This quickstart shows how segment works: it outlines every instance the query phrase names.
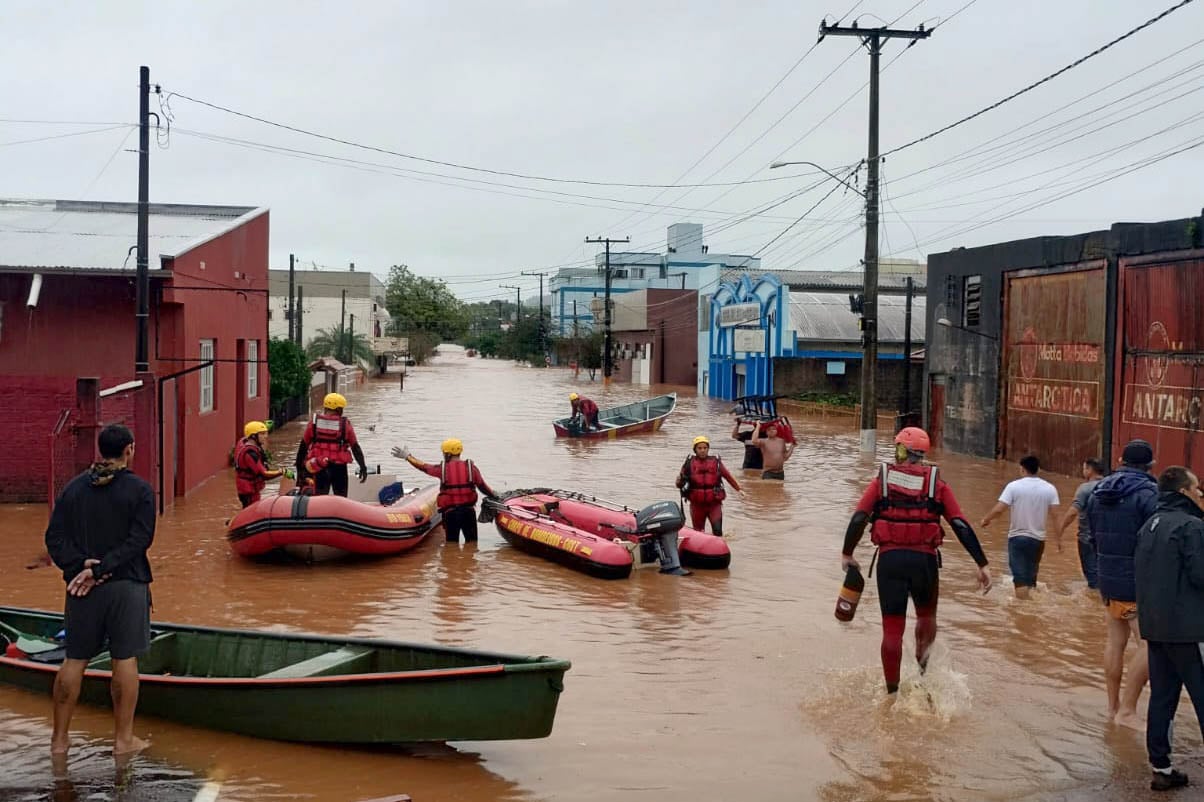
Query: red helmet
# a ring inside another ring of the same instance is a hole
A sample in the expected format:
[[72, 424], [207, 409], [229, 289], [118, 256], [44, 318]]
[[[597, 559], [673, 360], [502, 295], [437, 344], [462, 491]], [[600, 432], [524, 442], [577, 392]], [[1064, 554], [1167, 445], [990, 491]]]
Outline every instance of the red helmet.
[[909, 452], [926, 453], [930, 450], [930, 439], [927, 433], [923, 430], [917, 427], [906, 427], [899, 431], [894, 440], [895, 444], [902, 444]]

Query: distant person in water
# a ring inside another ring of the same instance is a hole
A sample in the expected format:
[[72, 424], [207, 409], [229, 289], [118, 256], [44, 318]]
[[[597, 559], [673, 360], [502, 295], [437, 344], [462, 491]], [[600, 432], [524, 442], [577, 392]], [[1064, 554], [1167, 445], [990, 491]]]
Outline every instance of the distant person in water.
[[762, 453], [763, 463], [762, 479], [784, 480], [784, 464], [793, 454], [795, 447], [795, 443], [790, 443], [779, 437], [778, 427], [775, 421], [767, 424], [759, 423], [755, 427], [751, 443]]
[[1028, 455], [1020, 459], [1021, 477], [1006, 485], [996, 504], [982, 520], [981, 525], [985, 530], [995, 518], [1010, 510], [1010, 523], [1007, 540], [1009, 567], [1013, 576], [1014, 591], [1017, 598], [1028, 598], [1031, 589], [1036, 587], [1039, 569], [1045, 546], [1047, 522], [1054, 520], [1053, 530], [1057, 547], [1061, 550], [1061, 529], [1052, 515], [1052, 508], [1059, 505], [1058, 493], [1053, 485], [1038, 476], [1040, 462], [1036, 456]]
[[1098, 590], [1097, 556], [1090, 528], [1090, 521], [1086, 511], [1089, 500], [1094, 489], [1104, 477], [1107, 471], [1105, 462], [1092, 458], [1084, 460], [1081, 470], [1081, 474], [1084, 480], [1077, 488], [1072, 505], [1067, 511], [1061, 522], [1061, 528], [1063, 532], [1077, 521], [1077, 538], [1080, 566], [1088, 588], [1092, 590]]
[[763, 459], [761, 450], [751, 442], [756, 427], [753, 423], [737, 417], [730, 437], [744, 444], [744, 456], [741, 469], [748, 470], [763, 470]]

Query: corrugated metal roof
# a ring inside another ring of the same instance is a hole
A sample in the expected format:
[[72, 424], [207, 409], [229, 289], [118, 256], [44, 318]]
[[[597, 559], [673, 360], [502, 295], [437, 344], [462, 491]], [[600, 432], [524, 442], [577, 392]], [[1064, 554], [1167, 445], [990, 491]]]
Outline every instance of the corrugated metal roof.
[[[860, 342], [859, 316], [851, 311], [848, 295], [840, 293], [823, 293], [792, 290], [790, 294], [791, 325], [797, 333], [799, 342]], [[900, 343], [904, 340], [905, 297], [880, 295], [878, 299], [878, 329], [880, 342]], [[914, 344], [924, 343], [926, 297], [918, 294], [913, 299], [911, 337]]]
[[[754, 282], [763, 275], [772, 274], [792, 289], [821, 291], [830, 289], [837, 290], [859, 291], [862, 287], [863, 277], [861, 271], [816, 271], [770, 270], [753, 271], [739, 270], [725, 270], [722, 275], [722, 281], [734, 282], [747, 273]], [[895, 273], [880, 273], [878, 285], [880, 291], [895, 292], [904, 292], [906, 276]], [[913, 275], [913, 284], [915, 293], [923, 293], [926, 289], [926, 277], [922, 275]]]
[[[137, 239], [137, 204], [54, 200], [0, 200], [0, 268], [62, 270], [135, 270], [136, 262], [131, 250]], [[265, 210], [252, 207], [211, 206], [176, 204], [151, 204], [148, 224], [149, 266], [152, 270], [160, 268], [160, 257], [173, 257], [233, 228]]]

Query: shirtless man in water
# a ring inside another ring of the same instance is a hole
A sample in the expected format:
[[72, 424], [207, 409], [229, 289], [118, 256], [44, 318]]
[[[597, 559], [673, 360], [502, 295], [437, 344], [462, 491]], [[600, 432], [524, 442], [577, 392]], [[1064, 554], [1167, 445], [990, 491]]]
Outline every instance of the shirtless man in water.
[[778, 436], [778, 427], [772, 422], [767, 425], [762, 435], [762, 423], [758, 423], [753, 433], [751, 444], [760, 449], [763, 457], [762, 479], [784, 480], [784, 464], [791, 456], [795, 448], [795, 444], [787, 442]]

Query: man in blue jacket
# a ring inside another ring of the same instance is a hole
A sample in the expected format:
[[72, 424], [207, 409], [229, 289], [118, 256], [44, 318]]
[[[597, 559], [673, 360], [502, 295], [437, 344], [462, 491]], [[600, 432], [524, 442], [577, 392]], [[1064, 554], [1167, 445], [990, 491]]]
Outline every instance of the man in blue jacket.
[[[1107, 640], [1104, 657], [1104, 663], [1109, 713], [1115, 723], [1141, 730], [1141, 724], [1135, 708], [1148, 677], [1147, 650], [1139, 645], [1126, 668], [1123, 661], [1130, 635], [1141, 641], [1137, 625], [1137, 600], [1134, 573], [1134, 555], [1139, 531], [1156, 509], [1158, 491], [1156, 482], [1149, 472], [1154, 462], [1153, 448], [1145, 440], [1133, 440], [1125, 446], [1119, 470], [1098, 482], [1088, 502], [1087, 513], [1098, 559], [1099, 589], [1107, 611]], [[1122, 676], [1125, 682], [1123, 695], [1121, 691]]]
[[1204, 722], [1204, 661], [1200, 652], [1204, 637], [1204, 505], [1198, 478], [1185, 467], [1171, 466], [1158, 479], [1159, 501], [1155, 514], [1141, 530], [1135, 555], [1136, 585], [1141, 636], [1147, 641], [1151, 693], [1146, 738], [1153, 775], [1150, 788], [1161, 791], [1188, 785], [1188, 776], [1171, 768], [1171, 727], [1184, 685], [1187, 689], [1199, 722]]

